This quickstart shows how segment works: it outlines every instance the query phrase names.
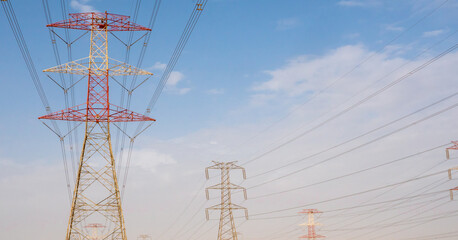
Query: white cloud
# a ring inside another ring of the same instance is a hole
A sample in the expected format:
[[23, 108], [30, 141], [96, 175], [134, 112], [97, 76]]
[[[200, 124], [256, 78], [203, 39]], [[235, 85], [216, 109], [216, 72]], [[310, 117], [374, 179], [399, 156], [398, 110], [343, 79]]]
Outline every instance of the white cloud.
[[[277, 167], [293, 162], [351, 138], [415, 110], [456, 91], [456, 81], [458, 53], [451, 53], [375, 98], [309, 134], [246, 165], [248, 179], [242, 182], [238, 171], [232, 171], [231, 181], [248, 188], [248, 200], [243, 202], [239, 194], [234, 194], [232, 199], [234, 203], [248, 208], [250, 215], [263, 212], [326, 200], [409, 179], [439, 163], [445, 158], [443, 148], [405, 161], [317, 186], [275, 196], [258, 199], [254, 197], [328, 179], [380, 164], [448, 142], [457, 136], [456, 125], [457, 109], [443, 114], [399, 132], [392, 136], [336, 158], [329, 162], [258, 188], [249, 188], [255, 185], [323, 160], [376, 138], [423, 117], [426, 113], [419, 113], [387, 129], [383, 129], [363, 138], [283, 169]], [[407, 63], [408, 67], [391, 76], [384, 82], [368, 89], [372, 92], [424, 62], [427, 58], [415, 60], [395, 57], [391, 51], [377, 56], [368, 61], [340, 83], [329, 89], [319, 98], [267, 130], [266, 126], [288, 113], [293, 104], [286, 105], [269, 120], [260, 115], [244, 123], [237, 122], [232, 125], [210, 126], [172, 139], [159, 141], [156, 133], [142, 135], [141, 147], [133, 152], [127, 190], [123, 205], [129, 237], [133, 239], [144, 231], [162, 232], [173, 222], [173, 229], [164, 234], [164, 238], [172, 238], [177, 231], [192, 218], [192, 224], [183, 230], [195, 229], [205, 219], [204, 208], [216, 204], [218, 199], [206, 201], [203, 184], [209, 186], [218, 183], [218, 172], [212, 171], [210, 176], [217, 176], [205, 182], [205, 167], [211, 166], [211, 160], [226, 161], [238, 160], [242, 164], [301, 133], [323, 120], [317, 117], [361, 89], [401, 64]], [[0, 156], [0, 213], [0, 239], [23, 239], [34, 238], [38, 240], [57, 238], [65, 231], [69, 206], [65, 184], [65, 178], [60, 161], [54, 159], [55, 166], [12, 166], [14, 161], [2, 161]], [[294, 107], [306, 101], [302, 94], [320, 89], [346, 72], [373, 52], [360, 45], [341, 47], [318, 56], [298, 56], [282, 66], [266, 71], [269, 78], [255, 86], [253, 97], [278, 102], [285, 98], [298, 95]], [[262, 239], [266, 235], [283, 230], [283, 225], [296, 226], [300, 216], [291, 218], [248, 221], [239, 228], [245, 239]], [[332, 201], [309, 206], [324, 211], [319, 220], [325, 228], [342, 220], [326, 210], [350, 207], [369, 201], [374, 195], [359, 195], [347, 200]], [[446, 174], [427, 180], [397, 187], [374, 201], [388, 201], [422, 189], [432, 183], [446, 181]], [[367, 224], [377, 225], [379, 221], [396, 218], [409, 208], [391, 208], [377, 215], [370, 206], [367, 210], [349, 209], [347, 214], [359, 219], [358, 212], [374, 212], [371, 218], [351, 227], [356, 229]], [[452, 228], [455, 221], [447, 220], [440, 222], [432, 222], [427, 226], [430, 231]], [[442, 195], [432, 197], [448, 197], [447, 188], [457, 186], [450, 181], [431, 191], [443, 191]], [[424, 234], [414, 230], [396, 233], [398, 238], [407, 238]], [[340, 232], [327, 231], [324, 235], [336, 240], [348, 239]], [[265, 217], [275, 217], [296, 214], [300, 209], [270, 214]], [[428, 115], [456, 102], [456, 97], [440, 106], [429, 110]], [[446, 161], [432, 172], [446, 169], [457, 164], [453, 161]], [[175, 222], [176, 218], [195, 195], [195, 200], [182, 217]], [[199, 237], [205, 239], [215, 237], [217, 227]], [[448, 204], [433, 210], [437, 212], [450, 212]], [[377, 235], [392, 233], [392, 229], [381, 228]], [[422, 210], [412, 206], [412, 214], [423, 214]], [[253, 179], [255, 175], [273, 169], [277, 170]], [[279, 234], [279, 240], [286, 240], [292, 237]], [[269, 109], [271, 105], [259, 105], [258, 108]], [[216, 192], [211, 192], [211, 197], [218, 196]], [[236, 224], [241, 224], [240, 218], [236, 218]], [[355, 235], [365, 231], [354, 230]], [[172, 209], [181, 210], [171, 214]], [[24, 232], [24, 225], [30, 226]]]
[[389, 25], [385, 27], [385, 30], [390, 31], [397, 31], [395, 32], [403, 31], [404, 29], [403, 27], [397, 26]]
[[155, 172], [157, 171], [158, 167], [166, 165], [171, 165], [176, 164], [176, 162], [171, 155], [160, 153], [155, 150], [151, 148], [143, 148], [145, 149], [140, 149], [132, 151], [132, 165], [135, 166], [139, 167], [144, 170]]
[[168, 80], [167, 82], [167, 86], [175, 86], [184, 78], [184, 74], [181, 74], [183, 73], [177, 71], [173, 71], [170, 75]]
[[379, 1], [375, 0], [342, 0], [337, 3], [337, 4], [341, 6], [352, 7], [370, 7], [377, 6], [381, 4]]
[[170, 75], [168, 80], [167, 83], [167, 90], [168, 92], [176, 94], [181, 95], [187, 94], [191, 89], [192, 88], [180, 88], [177, 86], [184, 78], [185, 77], [183, 73], [177, 71], [173, 71]]
[[[270, 80], [256, 84], [252, 89], [258, 92], [284, 93], [290, 96], [294, 96], [302, 94], [306, 92], [314, 92], [324, 87], [340, 75], [343, 75], [346, 71], [354, 66], [367, 57], [372, 54], [363, 47], [359, 45], [347, 45], [331, 51], [324, 55], [319, 57], [308, 56], [306, 55], [297, 57], [291, 60], [283, 67], [278, 69], [265, 71], [270, 77]], [[403, 60], [396, 59], [390, 60], [384, 55], [380, 55], [374, 58], [380, 62], [374, 63], [385, 65], [389, 64], [392, 65], [399, 64]], [[360, 69], [364, 72], [359, 74], [366, 77], [374, 75], [373, 69], [374, 65], [367, 64]]]
[[346, 39], [355, 39], [360, 37], [360, 33], [351, 33], [349, 34], [345, 34], [343, 37]]
[[208, 94], [217, 95], [224, 94], [225, 90], [224, 92], [224, 89], [220, 89], [221, 88], [217, 89], [211, 89], [207, 91]]
[[155, 64], [147, 69], [156, 70], [161, 70], [161, 71], [165, 70], [165, 69], [167, 65], [167, 64], [159, 62], [155, 62]]
[[88, 4], [87, 3], [91, 0], [71, 0], [70, 4], [72, 8], [80, 12], [94, 12], [96, 11], [94, 7]]
[[177, 93], [180, 95], [183, 95], [187, 93], [192, 89], [190, 88], [180, 88], [182, 89], [177, 89]]
[[282, 19], [277, 21], [277, 24], [276, 29], [279, 30], [286, 30], [294, 28], [299, 25], [299, 20], [295, 18], [288, 18], [286, 19]]
[[445, 31], [442, 29], [438, 29], [440, 30], [436, 30], [424, 32], [422, 36], [425, 37], [433, 37], [443, 34]]

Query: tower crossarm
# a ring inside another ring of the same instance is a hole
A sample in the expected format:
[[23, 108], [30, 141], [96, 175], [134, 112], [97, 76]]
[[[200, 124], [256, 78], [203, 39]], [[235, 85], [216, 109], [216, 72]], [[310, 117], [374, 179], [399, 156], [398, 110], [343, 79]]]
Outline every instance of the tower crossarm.
[[245, 214], [245, 218], [248, 220], [249, 219], [248, 215], [248, 211], [247, 208], [241, 206], [236, 204], [230, 203], [226, 204], [219, 204], [206, 208], [206, 215], [207, 221], [209, 218], [209, 210], [218, 210], [223, 211], [228, 210], [232, 211], [233, 210], [244, 210]]
[[232, 183], [226, 184], [228, 185], [223, 185], [220, 183], [217, 184], [206, 188], [209, 189], [224, 189], [222, 188], [227, 189], [246, 189], [243, 187], [239, 186]]
[[454, 192], [457, 192], [458, 191], [458, 187], [454, 187], [456, 188], [450, 189], [450, 196], [451, 200], [454, 200]]
[[[146, 116], [132, 111], [112, 104], [109, 105], [109, 109], [87, 108], [87, 104], [82, 104], [64, 110], [58, 111], [38, 118], [40, 119], [57, 120], [71, 121], [88, 122], [125, 122], [148, 121], [157, 121], [154, 119]], [[91, 112], [108, 112], [108, 114], [91, 114]]]
[[211, 166], [206, 168], [205, 171], [207, 180], [208, 178], [209, 180], [209, 175], [208, 170], [212, 169], [216, 170], [220, 170], [224, 169], [229, 171], [235, 169], [242, 170], [244, 180], [245, 178], [246, 180], [246, 172], [244, 168], [239, 166], [235, 164], [238, 161], [228, 162], [219, 162], [213, 161], [214, 165]]
[[230, 208], [233, 210], [245, 210], [246, 208], [233, 203], [229, 203], [231, 204], [217, 204], [213, 206], [207, 208], [207, 209], [212, 210], [219, 210], [223, 209]]
[[88, 12], [86, 13], [77, 13], [69, 14], [71, 18], [48, 25], [46, 26], [48, 27], [65, 28], [69, 29], [88, 30], [88, 31], [93, 29], [93, 27], [109, 31], [151, 31], [151, 29], [142, 26], [129, 21], [129, 16], [115, 14], [104, 12]]
[[93, 66], [105, 64], [103, 59], [98, 59], [96, 58], [91, 60], [88, 56], [85, 58], [79, 59], [74, 61], [43, 70], [43, 72], [62, 73], [80, 75], [87, 75], [92, 74], [99, 75], [103, 75], [107, 74], [107, 70], [111, 76], [118, 76], [141, 75], [153, 75], [153, 73], [135, 67], [130, 65], [111, 58], [109, 58], [108, 64], [108, 68], [98, 68]]
[[220, 183], [206, 188], [206, 196], [208, 200], [209, 198], [209, 191], [207, 190], [215, 189], [226, 190], [226, 194], [230, 194], [230, 190], [236, 189], [241, 190], [244, 192], [244, 197], [246, 201], [247, 197], [247, 192], [245, 188], [231, 183], [230, 182], [225, 184]]
[[325, 238], [325, 236], [320, 235], [316, 235], [310, 234], [309, 235], [305, 235], [298, 237], [301, 238], [310, 239]]
[[[453, 146], [446, 148], [446, 158], [449, 159], [450, 159], [450, 150], [458, 150], [458, 141], [452, 141]], [[454, 167], [453, 167], [448, 170], [448, 173], [449, 179], [452, 179], [452, 171], [458, 171], [458, 166]]]
[[450, 159], [450, 150], [458, 150], [458, 141], [452, 141], [451, 144], [452, 142], [453, 146], [446, 148], [446, 158], [449, 159]]

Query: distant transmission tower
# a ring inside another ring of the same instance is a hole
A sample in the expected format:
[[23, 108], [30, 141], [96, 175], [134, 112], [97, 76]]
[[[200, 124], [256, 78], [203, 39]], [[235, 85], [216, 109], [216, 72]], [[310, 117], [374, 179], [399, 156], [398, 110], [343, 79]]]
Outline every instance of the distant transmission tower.
[[[451, 147], [446, 148], [446, 158], [449, 159], [450, 159], [450, 150], [458, 150], [458, 141], [452, 141], [453, 146]], [[452, 171], [458, 171], [458, 165], [457, 167], [453, 167], [448, 170], [449, 179], [452, 179]], [[450, 189], [450, 197], [452, 201], [454, 198], [454, 192], [457, 191], [458, 191], [458, 187], [454, 187], [456, 188]]]
[[247, 199], [246, 189], [240, 186], [234, 184], [230, 182], [230, 171], [236, 169], [242, 170], [243, 178], [246, 179], [246, 174], [245, 169], [239, 166], [235, 165], [236, 162], [215, 162], [214, 160], [214, 165], [206, 168], [206, 178], [209, 179], [208, 169], [216, 169], [221, 171], [221, 183], [217, 184], [206, 189], [206, 196], [209, 200], [209, 189], [219, 189], [221, 192], [221, 203], [206, 209], [206, 216], [208, 221], [209, 215], [208, 210], [220, 210], [220, 218], [218, 234], [218, 240], [236, 240], [238, 239], [235, 225], [233, 215], [233, 210], [245, 210], [245, 218], [248, 219], [248, 213], [247, 209], [238, 205], [232, 203], [231, 196], [231, 190], [236, 189], [243, 190], [244, 194], [244, 198]]
[[92, 229], [92, 232], [90, 237], [89, 240], [99, 240], [103, 239], [99, 236], [99, 229], [101, 229], [105, 228], [105, 226], [101, 224], [95, 223], [91, 224], [88, 224], [88, 225], [84, 227], [91, 229]]
[[316, 235], [315, 226], [320, 224], [316, 223], [315, 222], [314, 214], [322, 213], [321, 212], [315, 209], [305, 209], [302, 211], [298, 213], [301, 214], [306, 214], [308, 219], [308, 222], [299, 225], [302, 226], [307, 226], [307, 235], [302, 236], [299, 238], [302, 238], [314, 240], [320, 238], [324, 238], [324, 236], [320, 235]]
[[114, 31], [151, 31], [151, 29], [129, 22], [129, 17], [115, 14], [90, 12], [71, 14], [69, 19], [48, 25], [48, 27], [84, 30], [90, 32], [90, 53], [89, 57], [78, 60], [44, 70], [44, 72], [50, 72], [82, 75], [88, 77], [87, 98], [85, 103], [38, 118], [45, 119], [86, 122], [84, 142], [80, 159], [73, 195], [72, 205], [67, 229], [66, 240], [75, 240], [90, 239], [90, 235], [84, 229], [86, 222], [107, 222], [108, 226], [102, 239], [123, 240], [127, 239], [121, 202], [111, 142], [110, 129], [110, 122], [154, 121], [154, 119], [111, 104], [109, 100], [109, 80], [111, 76], [140, 75], [152, 75], [152, 74], [108, 57], [108, 33]]
[[137, 238], [137, 240], [152, 240], [152, 236], [144, 234], [143, 235], [139, 235]]

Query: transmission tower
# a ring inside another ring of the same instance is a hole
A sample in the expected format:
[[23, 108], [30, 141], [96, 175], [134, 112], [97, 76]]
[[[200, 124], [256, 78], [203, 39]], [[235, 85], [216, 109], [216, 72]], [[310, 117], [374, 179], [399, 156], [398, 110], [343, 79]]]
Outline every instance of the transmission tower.
[[207, 201], [209, 198], [209, 189], [219, 189], [221, 192], [221, 203], [206, 209], [206, 213], [207, 221], [209, 218], [209, 210], [220, 210], [220, 217], [218, 235], [218, 240], [236, 240], [238, 239], [235, 225], [233, 215], [233, 210], [245, 210], [245, 218], [248, 219], [248, 213], [247, 209], [241, 206], [232, 203], [231, 196], [231, 190], [236, 189], [244, 191], [244, 198], [247, 199], [246, 189], [240, 186], [234, 184], [230, 182], [230, 171], [236, 169], [242, 170], [243, 178], [246, 179], [246, 174], [245, 169], [239, 166], [235, 165], [236, 162], [217, 162], [213, 161], [214, 165], [206, 168], [206, 178], [209, 179], [209, 175], [208, 170], [211, 169], [221, 170], [221, 183], [206, 188], [206, 193]]
[[302, 211], [298, 213], [301, 214], [306, 214], [309, 221], [299, 225], [302, 226], [307, 226], [307, 235], [302, 236], [299, 238], [302, 238], [314, 240], [319, 238], [323, 238], [325, 237], [321, 235], [317, 235], [314, 227], [320, 224], [316, 223], [315, 222], [314, 214], [316, 214], [323, 213], [315, 209], [305, 209]]
[[137, 240], [152, 240], [152, 237], [150, 235], [142, 234], [144, 235], [139, 235], [137, 238]]
[[[458, 141], [452, 141], [453, 146], [451, 147], [446, 148], [446, 158], [449, 159], [450, 159], [450, 150], [458, 150]], [[458, 166], [454, 167], [453, 167], [448, 170], [449, 179], [452, 179], [452, 171], [458, 171]], [[458, 187], [454, 187], [456, 188], [450, 189], [450, 197], [452, 201], [454, 198], [454, 192], [457, 191], [458, 191]]]
[[91, 229], [92, 229], [92, 232], [90, 237], [89, 240], [101, 240], [100, 236], [99, 235], [99, 229], [101, 229], [105, 228], [105, 226], [101, 224], [95, 223], [91, 224], [88, 224], [88, 225], [84, 227]]
[[39, 119], [45, 119], [84, 122], [86, 126], [83, 146], [78, 168], [67, 231], [66, 240], [73, 240], [90, 239], [91, 235], [84, 230], [85, 222], [106, 222], [108, 226], [102, 239], [119, 240], [127, 240], [118, 182], [115, 169], [115, 161], [112, 149], [110, 131], [110, 122], [156, 121], [151, 118], [111, 104], [109, 100], [109, 80], [110, 76], [145, 75], [152, 75], [152, 74], [108, 57], [108, 33], [114, 31], [150, 31], [152, 30], [129, 21], [129, 17], [110, 13], [91, 12], [71, 14], [69, 19], [47, 25], [47, 27], [72, 29], [90, 31], [90, 52], [88, 57], [44, 70], [44, 72], [73, 74], [88, 76], [87, 97], [86, 103], [40, 117]]

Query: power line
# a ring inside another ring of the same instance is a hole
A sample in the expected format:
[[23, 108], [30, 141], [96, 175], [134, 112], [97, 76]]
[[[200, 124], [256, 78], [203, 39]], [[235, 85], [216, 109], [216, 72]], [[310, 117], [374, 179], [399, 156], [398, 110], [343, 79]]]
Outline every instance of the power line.
[[[419, 190], [410, 191], [412, 192], [403, 196], [408, 196], [412, 194], [417, 194], [420, 189], [420, 194], [425, 193], [442, 185], [448, 181], [440, 179], [426, 186], [422, 186]], [[370, 215], [365, 217], [365, 218], [345, 224], [343, 227], [350, 226], [360, 222], [377, 215], [383, 212], [383, 206], [377, 208], [372, 211]], [[384, 195], [400, 186], [401, 185], [397, 185], [390, 189], [362, 203], [360, 204], [364, 204], [370, 202], [375, 199], [379, 198], [380, 196]], [[445, 160], [438, 163], [417, 175], [414, 177], [418, 177], [424, 174], [442, 164], [446, 161]], [[409, 201], [410, 200], [405, 200], [386, 207], [392, 208], [400, 205]], [[345, 213], [340, 213], [343, 214]]]
[[243, 164], [241, 165], [246, 165], [267, 155], [293, 142], [311, 132], [321, 127], [335, 119], [357, 107], [389, 89], [418, 72], [425, 68], [449, 53], [455, 50], [458, 46], [458, 44], [454, 44], [454, 45], [437, 55], [421, 65], [417, 67], [401, 77], [395, 80], [361, 100], [344, 109], [336, 114], [327, 119], [313, 127], [303, 132], [289, 140], [251, 159]]
[[[450, 203], [451, 202], [447, 200], [446, 202], [440, 204], [426, 210], [413, 215], [408, 217], [407, 219], [423, 214], [428, 211], [430, 211], [437, 208], [442, 206], [448, 203]], [[356, 239], [378, 231], [381, 229], [375, 229], [374, 231], [370, 231], [370, 232], [359, 235], [353, 238], [354, 239]], [[394, 226], [398, 224], [404, 220], [399, 220], [391, 224], [391, 226]], [[400, 231], [395, 231], [381, 236], [385, 237], [388, 235], [399, 232]], [[398, 216], [410, 213], [410, 211], [406, 211], [406, 212], [396, 215]], [[377, 222], [379, 223], [384, 222], [393, 218], [390, 218], [383, 221]], [[370, 238], [370, 240], [379, 238], [380, 237], [376, 237], [374, 238]], [[417, 226], [419, 225], [414, 225]], [[367, 237], [366, 239], [368, 239]]]
[[[151, 99], [145, 112], [146, 117], [151, 113], [152, 109], [157, 101], [163, 90], [168, 79], [176, 64], [194, 29], [207, 3], [207, 0], [198, 0], [187, 23], [185, 28], [175, 49], [170, 60], [169, 61], [164, 72], [161, 77], [160, 81]], [[141, 129], [143, 125], [139, 124], [137, 128], [137, 133]]]
[[[207, 181], [204, 180], [202, 186], [200, 186], [191, 200], [186, 206], [180, 214], [176, 217], [174, 221], [172, 221], [170, 225], [161, 233], [154, 239], [156, 239], [158, 240], [169, 231], [170, 231], [173, 226], [176, 226], [176, 223], [182, 218], [185, 213], [189, 208], [201, 192], [199, 191], [202, 190], [204, 188]], [[199, 210], [200, 212], [200, 209]]]
[[335, 145], [328, 148], [295, 161], [284, 165], [280, 167], [264, 172], [257, 174], [253, 176], [249, 177], [249, 179], [255, 178], [278, 170], [295, 164], [311, 158], [319, 155], [326, 152], [351, 142], [368, 135], [379, 130], [389, 126], [395, 123], [405, 119], [409, 117], [425, 110], [431, 107], [450, 99], [451, 98], [455, 97], [458, 93], [458, 92], [456, 92], [446, 97], [434, 102], [403, 116], [382, 125], [364, 133], [352, 138]]
[[[2, 7], [4, 11], [18, 46], [36, 90], [40, 98], [42, 104], [46, 113], [50, 114], [52, 111], [48, 100], [43, 88], [32, 58], [18, 21], [16, 15], [12, 6], [11, 1], [1, 1]], [[64, 140], [62, 138], [62, 134], [57, 124], [53, 120], [52, 122], [53, 128], [49, 128], [55, 133], [61, 137], [61, 141], [60, 143], [62, 155], [62, 160], [64, 166], [67, 190], [69, 195], [69, 201], [71, 201], [71, 197], [70, 180], [67, 161], [66, 157], [65, 146]]]
[[[326, 210], [325, 213], [344, 211], [357, 209], [362, 208], [390, 203], [398, 202], [400, 201], [411, 200], [420, 199], [426, 197], [434, 196], [440, 193], [447, 193], [448, 190], [439, 190], [441, 191], [437, 191], [428, 193], [419, 194], [411, 196], [392, 199], [374, 203], [365, 204], [361, 204], [353, 206], [334, 209]], [[293, 215], [288, 215], [269, 217], [254, 218], [250, 218], [250, 220], [266, 220], [277, 219], [288, 218], [299, 217], [299, 215], [297, 214], [291, 214]], [[334, 215], [332, 216], [328, 216], [333, 218], [337, 216]], [[370, 209], [366, 211], [373, 211], [373, 209]]]
[[[416, 26], [435, 13], [439, 9], [445, 5], [449, 1], [446, 0], [440, 4], [417, 21], [413, 24], [404, 30], [392, 39], [386, 43], [377, 51], [370, 55], [362, 61], [360, 62], [348, 71], [333, 81], [325, 87], [317, 92], [300, 105], [286, 115], [281, 118], [277, 120], [242, 143], [239, 145], [241, 146], [248, 142], [252, 141], [255, 138], [270, 129], [277, 124], [287, 118], [321, 94], [326, 91], [334, 85], [339, 81], [344, 79], [358, 68], [363, 65], [375, 56], [380, 53], [388, 46], [399, 39], [408, 32]], [[403, 66], [398, 68], [391, 72], [391, 73], [397, 70]], [[426, 49], [422, 54], [427, 51]], [[435, 46], [436, 44], [432, 45]]]
[[251, 214], [251, 216], [258, 216], [263, 215], [280, 212], [297, 209], [307, 206], [325, 203], [329, 202], [343, 199], [368, 193], [388, 188], [398, 185], [407, 183], [434, 176], [444, 173], [448, 171], [440, 171], [434, 173], [423, 176], [410, 179], [400, 182], [383, 186], [366, 190], [360, 192], [349, 194], [343, 196], [337, 197], [330, 199], [316, 202], [307, 204], [303, 204], [298, 206], [280, 209], [275, 210], [271, 211], [258, 213], [254, 214]]
[[450, 110], [458, 106], [458, 103], [450, 106], [439, 111], [429, 115], [421, 119], [404, 126], [393, 131], [376, 138], [370, 141], [364, 143], [345, 151], [310, 165], [299, 169], [282, 176], [263, 182], [247, 188], [247, 189], [251, 189], [285, 178], [303, 171], [314, 167], [332, 160], [347, 153], [351, 152], [362, 147], [370, 144], [392, 135], [399, 132], [409, 128], [417, 124]]

